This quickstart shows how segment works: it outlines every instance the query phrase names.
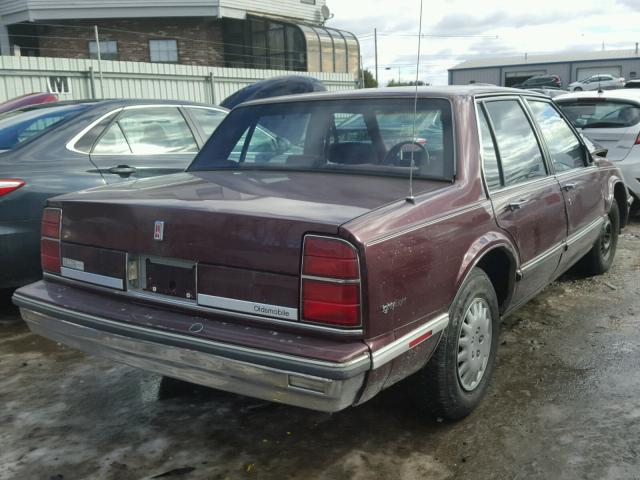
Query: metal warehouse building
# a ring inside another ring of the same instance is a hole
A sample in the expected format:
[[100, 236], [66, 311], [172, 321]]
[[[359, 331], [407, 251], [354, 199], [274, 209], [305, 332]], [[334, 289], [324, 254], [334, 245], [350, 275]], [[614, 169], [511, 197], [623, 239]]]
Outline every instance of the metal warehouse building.
[[526, 54], [523, 56], [468, 60], [449, 69], [449, 85], [461, 85], [473, 83], [486, 83], [501, 86], [510, 86], [520, 83], [533, 76], [546, 74], [557, 75], [561, 78], [563, 86], [594, 74], [610, 74], [628, 79], [640, 78], [640, 56], [637, 45], [635, 49], [627, 50], [617, 50], [590, 52], [576, 52], [557, 54], [531, 55]]

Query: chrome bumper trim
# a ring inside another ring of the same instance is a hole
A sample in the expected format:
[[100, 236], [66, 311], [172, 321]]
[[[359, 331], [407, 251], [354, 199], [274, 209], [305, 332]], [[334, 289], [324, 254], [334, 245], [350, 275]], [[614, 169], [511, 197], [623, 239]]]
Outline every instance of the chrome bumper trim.
[[288, 320], [298, 321], [298, 309], [280, 306], [240, 300], [226, 297], [222, 297], [198, 293], [197, 296], [197, 303], [202, 306], [211, 307], [227, 310], [242, 312]]
[[321, 332], [347, 337], [359, 338], [364, 333], [361, 328], [354, 329], [336, 328], [300, 322], [292, 322], [288, 320], [282, 320], [270, 317], [256, 315], [219, 309], [197, 305], [195, 301], [184, 300], [157, 294], [149, 294], [145, 292], [116, 290], [56, 275], [43, 272], [43, 280], [52, 282], [85, 288], [90, 287], [93, 292], [103, 292], [118, 296], [122, 299], [129, 299], [134, 298], [143, 299], [159, 306], [168, 305], [193, 312], [194, 311], [206, 314], [214, 314], [254, 321], [258, 321], [265, 326], [274, 326], [283, 325], [301, 330]]
[[28, 311], [47, 319], [54, 333], [57, 324], [64, 323], [87, 328], [107, 334], [114, 334], [133, 341], [159, 345], [161, 348], [174, 347], [216, 356], [270, 368], [282, 369], [291, 372], [336, 380], [349, 379], [367, 371], [371, 368], [370, 355], [366, 353], [348, 361], [340, 363], [324, 361], [224, 343], [162, 330], [119, 322], [75, 311], [37, 300], [15, 293], [13, 297], [14, 302], [23, 312]]
[[405, 353], [419, 344], [443, 330], [448, 326], [449, 320], [449, 314], [445, 313], [424, 324], [416, 329], [391, 343], [372, 353], [372, 361], [373, 369], [376, 369], [391, 361], [397, 357]]
[[97, 285], [120, 290], [124, 289], [123, 279], [96, 274], [73, 269], [62, 266], [60, 273], [62, 277], [68, 278]]
[[353, 405], [364, 382], [365, 372], [344, 380], [327, 379], [235, 360], [199, 351], [156, 343], [104, 331], [51, 317], [22, 307], [21, 314], [33, 332], [82, 351], [159, 374], [233, 393], [320, 411], [335, 412]]

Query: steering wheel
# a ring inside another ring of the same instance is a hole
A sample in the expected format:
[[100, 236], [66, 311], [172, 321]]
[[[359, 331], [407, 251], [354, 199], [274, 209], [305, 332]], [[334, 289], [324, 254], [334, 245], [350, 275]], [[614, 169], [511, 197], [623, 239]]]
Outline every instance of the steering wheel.
[[[424, 157], [426, 160], [426, 164], [429, 165], [430, 161], [430, 156], [428, 151], [425, 146], [415, 141], [403, 141], [393, 146], [387, 153], [384, 158], [382, 163], [386, 165], [390, 164], [396, 166], [401, 159], [398, 156], [404, 146], [409, 145], [417, 146], [424, 153]], [[417, 160], [416, 152], [414, 152], [414, 161]], [[411, 152], [407, 152], [410, 159]], [[417, 161], [414, 163], [417, 164]]]

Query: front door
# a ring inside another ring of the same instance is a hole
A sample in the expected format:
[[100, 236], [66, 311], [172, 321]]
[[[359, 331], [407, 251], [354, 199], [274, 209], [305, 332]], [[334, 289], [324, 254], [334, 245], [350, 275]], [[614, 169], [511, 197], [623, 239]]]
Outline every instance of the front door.
[[574, 131], [551, 102], [529, 99], [528, 104], [541, 130], [559, 183], [562, 189], [565, 200], [568, 222], [567, 250], [562, 262], [563, 268], [569, 266], [589, 251], [599, 236], [605, 215], [603, 195], [601, 189], [603, 172], [591, 162], [588, 152]]
[[[562, 256], [567, 230], [567, 221], [563, 196], [558, 182], [550, 173], [531, 123], [520, 99], [484, 100], [480, 115], [480, 123], [483, 142], [483, 159], [485, 176], [498, 225], [510, 234], [519, 251], [521, 278], [514, 293], [513, 304], [517, 305], [529, 298], [553, 278]], [[489, 167], [487, 149], [488, 142], [493, 142], [497, 165], [493, 168]]]
[[177, 106], [137, 106], [124, 109], [96, 143], [91, 154], [92, 162], [96, 165], [107, 182], [112, 183], [125, 180], [162, 175], [184, 171], [198, 152], [198, 145], [191, 129]]

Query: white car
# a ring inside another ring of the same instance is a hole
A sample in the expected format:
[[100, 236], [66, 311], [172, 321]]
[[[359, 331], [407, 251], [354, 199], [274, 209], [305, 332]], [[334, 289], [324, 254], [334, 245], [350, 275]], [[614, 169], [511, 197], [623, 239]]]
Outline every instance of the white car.
[[600, 89], [605, 90], [621, 88], [625, 87], [625, 78], [621, 77], [617, 77], [607, 74], [597, 74], [572, 83], [568, 87], [569, 91], [583, 91], [598, 90]]
[[623, 175], [626, 184], [634, 198], [634, 209], [640, 208], [640, 89], [623, 89], [600, 92], [585, 92], [571, 93], [553, 98], [574, 126], [579, 131], [595, 143], [600, 145], [608, 150], [607, 158], [616, 163]]

